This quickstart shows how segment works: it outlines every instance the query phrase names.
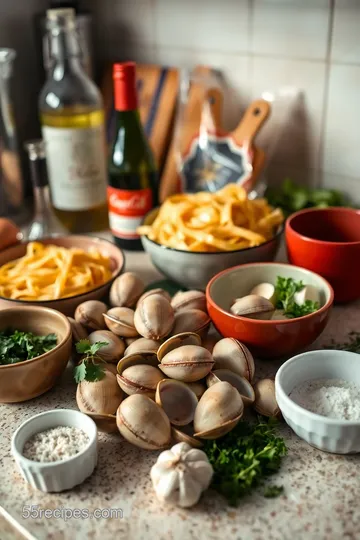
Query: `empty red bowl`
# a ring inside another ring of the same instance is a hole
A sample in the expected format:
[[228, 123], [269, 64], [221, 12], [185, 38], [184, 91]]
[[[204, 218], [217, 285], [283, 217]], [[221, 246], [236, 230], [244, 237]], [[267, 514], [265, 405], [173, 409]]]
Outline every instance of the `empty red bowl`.
[[[320, 276], [305, 269], [287, 264], [277, 263], [254, 263], [239, 266], [224, 270], [211, 279], [206, 289], [207, 305], [208, 312], [217, 330], [225, 337], [235, 338], [246, 344], [256, 356], [264, 358], [273, 358], [291, 355], [303, 349], [315, 341], [324, 329], [328, 321], [333, 301], [333, 290], [327, 281]], [[234, 299], [248, 295], [252, 288], [260, 283], [265, 282], [275, 284], [278, 276], [287, 278], [291, 277], [296, 281], [301, 281], [306, 285], [314, 285], [320, 292], [321, 306], [318, 311], [296, 319], [276, 320], [259, 320], [234, 315], [229, 310]]]
[[336, 302], [347, 302], [360, 298], [360, 210], [338, 207], [319, 209], [307, 209], [296, 213], [289, 217], [286, 223], [285, 232], [288, 259], [293, 264], [310, 270], [319, 274], [328, 280], [333, 287]]

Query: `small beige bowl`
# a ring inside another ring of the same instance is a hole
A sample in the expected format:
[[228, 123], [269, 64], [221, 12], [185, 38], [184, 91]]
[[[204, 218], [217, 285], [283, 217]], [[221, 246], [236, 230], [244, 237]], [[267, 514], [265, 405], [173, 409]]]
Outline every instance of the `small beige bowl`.
[[[90, 248], [94, 248], [104, 255], [110, 257], [112, 274], [111, 279], [102, 285], [85, 293], [57, 300], [39, 301], [35, 301], [13, 300], [0, 296], [0, 310], [17, 306], [39, 306], [50, 307], [72, 317], [76, 308], [81, 303], [90, 300], [101, 300], [108, 292], [114, 279], [123, 271], [125, 264], [125, 257], [121, 249], [111, 242], [104, 239], [90, 236], [74, 235], [68, 236], [57, 236], [39, 240], [43, 244], [52, 244], [67, 248], [73, 247], [82, 249], [86, 252]], [[19, 258], [25, 255], [28, 242], [18, 244], [14, 245], [0, 252], [0, 266], [15, 259]]]
[[70, 323], [64, 315], [52, 309], [43, 307], [17, 307], [0, 311], [0, 331], [10, 328], [17, 330], [31, 332], [38, 335], [46, 335], [54, 332], [58, 338], [58, 344], [51, 350], [35, 358], [14, 364], [6, 365], [0, 365], [0, 403], [13, 403], [26, 401], [42, 394], [52, 388], [64, 370], [71, 355], [72, 339]]

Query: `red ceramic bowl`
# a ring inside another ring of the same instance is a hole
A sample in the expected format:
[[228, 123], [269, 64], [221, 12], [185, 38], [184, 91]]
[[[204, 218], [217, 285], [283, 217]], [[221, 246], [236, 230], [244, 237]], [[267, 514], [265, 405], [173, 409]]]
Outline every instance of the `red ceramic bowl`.
[[[216, 275], [209, 283], [206, 290], [208, 312], [217, 330], [225, 337], [235, 338], [246, 344], [256, 356], [264, 358], [273, 358], [291, 355], [303, 349], [315, 341], [324, 329], [328, 321], [333, 301], [333, 290], [329, 283], [319, 275], [299, 267], [278, 263], [253, 263], [239, 266], [226, 270]], [[259, 320], [242, 317], [231, 314], [229, 310], [234, 298], [246, 296], [254, 286], [262, 282], [276, 283], [277, 276], [290, 277], [297, 281], [302, 281], [306, 285], [312, 285], [318, 288], [320, 294], [321, 306], [319, 310], [313, 313], [297, 319], [275, 320]]]
[[307, 209], [296, 213], [289, 217], [286, 223], [285, 231], [288, 258], [291, 263], [308, 269], [319, 274], [328, 280], [333, 287], [336, 302], [347, 302], [360, 298], [360, 210], [338, 207], [322, 209]]

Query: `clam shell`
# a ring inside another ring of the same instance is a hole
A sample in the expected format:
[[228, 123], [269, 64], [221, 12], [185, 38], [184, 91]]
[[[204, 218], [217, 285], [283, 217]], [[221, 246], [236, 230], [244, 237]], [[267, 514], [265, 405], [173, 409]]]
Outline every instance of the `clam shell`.
[[86, 327], [92, 330], [99, 330], [105, 328], [105, 324], [103, 314], [107, 311], [107, 307], [105, 303], [95, 300], [89, 300], [78, 305], [75, 311], [74, 317], [76, 321]]
[[198, 400], [194, 393], [186, 384], [176, 380], [170, 379], [164, 379], [157, 384], [155, 399], [156, 403], [163, 408], [169, 419], [171, 424], [179, 426], [183, 426], [192, 422], [198, 402]]
[[139, 303], [145, 298], [153, 294], [160, 294], [170, 302], [171, 301], [171, 297], [169, 293], [163, 289], [161, 288], [154, 288], [156, 289], [151, 289], [142, 294], [140, 298], [138, 299], [138, 303]]
[[[136, 339], [133, 343], [129, 344], [124, 354], [125, 356], [135, 353], [142, 352], [146, 351], [157, 352], [160, 345], [160, 341], [155, 340], [141, 337], [141, 338]], [[128, 341], [126, 339], [126, 344]]]
[[126, 272], [115, 279], [111, 287], [109, 296], [111, 305], [115, 307], [133, 307], [143, 293], [145, 286], [142, 280], [137, 275], [132, 272]]
[[76, 400], [79, 410], [87, 414], [91, 413], [100, 414], [107, 414], [114, 415], [123, 398], [123, 394], [116, 381], [116, 376], [109, 371], [106, 370], [104, 376], [101, 380], [95, 382], [83, 381], [78, 384], [76, 394]]
[[199, 335], [195, 333], [191, 332], [186, 332], [179, 334], [175, 335], [167, 339], [164, 343], [159, 346], [157, 353], [158, 359], [159, 363], [163, 357], [169, 352], [181, 346], [188, 345], [201, 345], [201, 339]]
[[217, 342], [215, 345], [212, 353], [215, 364], [213, 369], [227, 369], [247, 379], [251, 382], [253, 380], [255, 372], [255, 366], [254, 359], [250, 351], [244, 344], [237, 340], [232, 338], [224, 338]]
[[234, 428], [239, 421], [243, 414], [244, 405], [239, 393], [229, 382], [221, 381], [207, 389], [201, 398], [195, 411], [194, 422], [195, 437], [207, 439], [215, 439], [224, 435]]
[[72, 335], [73, 342], [75, 343], [83, 339], [87, 339], [88, 335], [88, 333], [86, 329], [81, 323], [77, 322], [74, 318], [70, 317], [67, 317], [71, 325]]
[[114, 433], [118, 431], [116, 423], [116, 415], [103, 414], [87, 413], [86, 414], [93, 419], [96, 424], [99, 431], [106, 433]]
[[270, 379], [263, 379], [256, 382], [254, 386], [255, 398], [254, 404], [253, 406], [256, 412], [262, 415], [267, 417], [271, 417], [280, 416], [280, 410], [276, 400], [275, 393], [275, 384], [274, 380]]
[[204, 293], [200, 291], [194, 290], [190, 290], [184, 292], [180, 291], [174, 295], [171, 301], [171, 304], [175, 312], [183, 310], [192, 309], [198, 309], [207, 313], [206, 302], [206, 297]]
[[139, 335], [135, 327], [134, 322], [134, 312], [132, 309], [125, 307], [115, 307], [108, 310], [104, 315], [103, 314], [106, 326], [115, 334], [122, 337], [134, 337]]
[[175, 313], [174, 325], [172, 331], [172, 335], [175, 335], [186, 332], [191, 332], [199, 334], [201, 337], [205, 337], [209, 327], [211, 321], [209, 316], [205, 312], [198, 309], [185, 309]]
[[201, 381], [196, 381], [194, 382], [189, 382], [185, 383], [195, 394], [198, 400], [199, 400], [202, 395], [203, 395], [207, 388], [205, 383]]
[[255, 397], [255, 393], [253, 388], [250, 383], [246, 378], [239, 375], [227, 369], [218, 369], [209, 373], [206, 380], [208, 387], [211, 387], [212, 385], [221, 381], [226, 381], [236, 388], [241, 396], [244, 406], [248, 406], [254, 403]]
[[97, 353], [98, 356], [107, 362], [118, 362], [121, 357], [122, 357], [125, 350], [125, 343], [117, 336], [108, 330], [100, 330], [92, 332], [88, 337], [88, 339], [92, 345], [97, 342], [106, 342], [109, 344], [102, 347]]
[[219, 341], [221, 338], [220, 336], [212, 335], [207, 335], [204, 339], [202, 343], [203, 346], [212, 353], [215, 346]]
[[173, 425], [171, 429], [171, 433], [173, 440], [178, 443], [183, 442], [188, 444], [194, 448], [202, 448], [204, 443], [200, 440], [195, 438], [193, 435], [194, 432], [192, 423], [189, 425], [181, 427], [181, 430], [173, 427]]
[[167, 336], [170, 332], [174, 323], [174, 313], [169, 301], [164, 296], [157, 294], [153, 294], [138, 303], [135, 313], [134, 320], [135, 327], [139, 334], [145, 338], [158, 340]]
[[231, 306], [230, 311], [235, 315], [247, 318], [258, 319], [265, 320], [270, 319], [274, 311], [274, 307], [272, 303], [267, 299], [257, 295], [249, 295], [242, 298], [236, 300], [236, 302]]
[[120, 360], [117, 367], [117, 380], [119, 385], [124, 392], [129, 395], [136, 394], [144, 394], [153, 399], [155, 398], [155, 393], [158, 382], [164, 378], [163, 374], [158, 368], [158, 362], [156, 353], [149, 352], [139, 353], [135, 353], [127, 356]]
[[131, 337], [125, 338], [125, 342], [127, 348], [128, 347], [133, 343], [139, 339], [141, 339], [138, 335], [135, 337]]
[[190, 382], [197, 381], [205, 377], [210, 371], [214, 363], [210, 352], [206, 349], [197, 345], [185, 345], [172, 350], [162, 357], [159, 367], [168, 377], [186, 382]]
[[122, 436], [129, 442], [141, 448], [151, 450], [157, 450], [166, 448], [170, 445], [171, 439], [171, 429], [170, 422], [163, 409], [152, 400], [146, 396], [140, 394], [136, 394], [128, 397], [121, 403], [117, 411], [116, 418], [117, 426]]

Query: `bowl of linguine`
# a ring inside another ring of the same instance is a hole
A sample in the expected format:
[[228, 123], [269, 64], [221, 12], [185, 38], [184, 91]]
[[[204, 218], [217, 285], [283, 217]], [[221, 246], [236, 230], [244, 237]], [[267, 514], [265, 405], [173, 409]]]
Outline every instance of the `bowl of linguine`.
[[74, 311], [79, 304], [88, 300], [98, 300], [106, 296], [113, 281], [122, 272], [125, 262], [124, 254], [119, 248], [109, 241], [96, 237], [76, 235], [45, 238], [35, 242], [24, 242], [13, 245], [0, 252], [0, 309], [30, 305], [45, 306], [55, 309], [67, 315], [73, 315]]

